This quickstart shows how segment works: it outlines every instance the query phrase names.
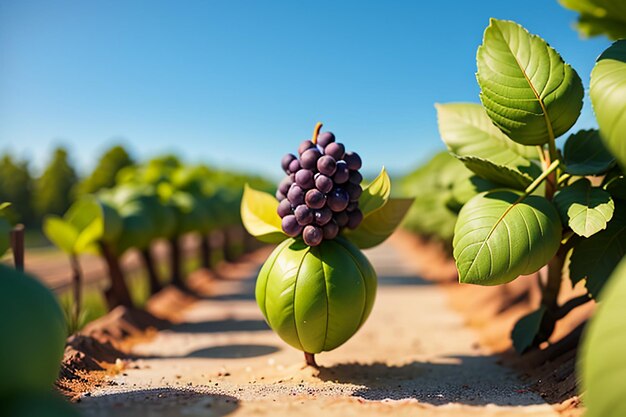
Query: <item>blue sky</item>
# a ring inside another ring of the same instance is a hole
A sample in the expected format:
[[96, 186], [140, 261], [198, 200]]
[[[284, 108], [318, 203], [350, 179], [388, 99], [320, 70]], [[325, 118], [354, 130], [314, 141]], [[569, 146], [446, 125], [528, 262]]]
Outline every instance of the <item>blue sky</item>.
[[[41, 167], [52, 148], [61, 143], [69, 148], [74, 162], [83, 170], [91, 168], [100, 152], [114, 143], [123, 142], [139, 159], [165, 152], [176, 152], [190, 162], [207, 162], [278, 176], [280, 156], [295, 149], [302, 139], [309, 137], [315, 122], [320, 121], [351, 149], [360, 152], [370, 172], [385, 164], [392, 172], [403, 173], [442, 147], [437, 131], [434, 102], [478, 101], [478, 89], [475, 79], [475, 52], [490, 17], [515, 20], [549, 41], [578, 71], [587, 89], [594, 60], [609, 43], [603, 39], [582, 41], [571, 27], [576, 15], [562, 8], [555, 0], [533, 0], [433, 1], [427, 6], [417, 1], [173, 1], [64, 1], [0, 0], [0, 149], [35, 160], [33, 165]], [[595, 125], [587, 102], [578, 127]]]

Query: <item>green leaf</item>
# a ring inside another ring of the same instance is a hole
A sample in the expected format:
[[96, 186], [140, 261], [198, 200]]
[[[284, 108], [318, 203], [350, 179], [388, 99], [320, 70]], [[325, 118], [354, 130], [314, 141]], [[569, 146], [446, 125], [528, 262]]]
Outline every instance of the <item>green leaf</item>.
[[512, 167], [521, 166], [528, 166], [530, 163], [529, 159], [537, 159], [538, 153], [536, 148], [518, 144], [510, 139], [499, 129], [493, 123], [485, 111], [482, 105], [475, 103], [450, 103], [448, 104], [436, 104], [439, 130], [441, 136], [450, 151], [454, 154], [462, 156], [473, 156], [489, 160], [495, 163]]
[[9, 221], [4, 217], [0, 216], [0, 257], [7, 251], [10, 245], [10, 239], [11, 225]]
[[585, 417], [620, 417], [626, 415], [626, 403], [624, 399], [626, 392], [624, 384], [626, 377], [626, 356], [623, 351], [626, 346], [626, 285], [626, 259], [624, 259], [613, 273], [601, 297], [601, 301], [590, 322], [587, 327], [582, 344], [580, 357], [581, 362], [577, 368], [581, 369], [582, 390], [585, 394], [584, 399], [586, 410]]
[[532, 346], [535, 339], [540, 329], [540, 325], [547, 310], [545, 306], [541, 305], [538, 310], [536, 310], [520, 318], [515, 325], [512, 331], [511, 336], [514, 348], [520, 354], [525, 352], [528, 348]]
[[468, 202], [460, 212], [455, 228], [453, 244], [454, 249], [453, 253], [459, 273], [459, 282], [483, 285], [495, 285], [509, 282], [521, 275], [534, 273], [547, 263], [559, 249], [562, 229], [558, 213], [549, 201], [542, 197], [533, 195], [523, 198], [522, 193], [506, 190], [497, 190], [478, 195]]
[[487, 113], [494, 123], [508, 136], [514, 141], [524, 145], [545, 145], [549, 140], [560, 136], [569, 130], [578, 118], [582, 107], [583, 89], [582, 82], [572, 67], [565, 63], [559, 54], [538, 36], [532, 35], [521, 26], [514, 22], [492, 19], [484, 34], [483, 43], [478, 49], [477, 58], [478, 71], [477, 77], [481, 90], [480, 97]]
[[345, 236], [358, 247], [362, 249], [373, 247], [385, 241], [395, 230], [402, 221], [414, 201], [413, 199], [402, 199], [390, 198], [384, 206], [375, 211], [370, 213], [355, 230], [350, 230], [346, 229]]
[[522, 172], [516, 168], [512, 168], [505, 165], [496, 164], [488, 160], [476, 157], [468, 156], [457, 156], [457, 158], [465, 164], [467, 168], [471, 170], [481, 177], [489, 181], [507, 186], [519, 190], [525, 190], [541, 172], [540, 168], [534, 165], [529, 171], [533, 171], [532, 174], [528, 173]]
[[595, 36], [603, 34], [609, 38], [614, 40], [622, 38], [626, 38], [626, 7], [623, 0], [560, 0], [560, 3], [565, 7], [580, 13], [577, 24], [577, 28], [581, 35], [587, 37]]
[[44, 218], [43, 231], [47, 238], [60, 249], [69, 254], [75, 253], [74, 247], [78, 236], [78, 232], [75, 227], [70, 224], [66, 221], [57, 216], [51, 215]]
[[568, 224], [577, 235], [585, 237], [589, 237], [602, 230], [606, 229], [608, 223], [613, 216], [615, 206], [610, 194], [606, 191], [599, 187], [593, 187], [588, 179], [584, 178], [564, 188], [557, 193], [553, 201], [559, 212], [562, 220], [564, 224]]
[[378, 176], [364, 189], [359, 201], [359, 207], [365, 218], [374, 211], [385, 205], [390, 195], [391, 189], [391, 182], [384, 166]]
[[626, 169], [626, 116], [626, 72], [626, 40], [621, 40], [616, 42], [600, 55], [591, 74], [590, 95], [602, 138], [609, 149], [620, 163], [622, 168]]
[[241, 203], [241, 216], [244, 226], [248, 232], [259, 240], [268, 243], [277, 243], [285, 239], [286, 235], [282, 232], [281, 220], [277, 212], [278, 202], [276, 198], [265, 192], [255, 190], [246, 184]]
[[578, 176], [599, 175], [606, 172], [615, 165], [615, 158], [604, 145], [597, 130], [593, 129], [589, 130], [581, 130], [576, 133], [569, 136], [563, 148], [564, 154], [564, 160], [566, 167], [566, 172]]
[[626, 254], [626, 207], [622, 205], [616, 205], [614, 214], [606, 229], [577, 244], [573, 249], [570, 261], [569, 274], [573, 284], [585, 279], [585, 285], [591, 295], [596, 298], [601, 291], [607, 280], [620, 261]]
[[10, 202], [2, 202], [4, 203], [0, 203], [0, 212], [1, 212], [12, 205], [11, 204]]
[[609, 177], [609, 175], [605, 178], [604, 189], [611, 194], [612, 198], [622, 200], [626, 200], [626, 178], [622, 173]]

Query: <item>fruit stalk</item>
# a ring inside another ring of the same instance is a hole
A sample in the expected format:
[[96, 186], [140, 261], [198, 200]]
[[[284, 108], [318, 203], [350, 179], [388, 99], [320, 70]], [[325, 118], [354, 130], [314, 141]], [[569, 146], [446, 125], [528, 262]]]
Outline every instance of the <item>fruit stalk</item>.
[[306, 352], [304, 352], [305, 360], [307, 366], [311, 366], [315, 368], [319, 368], [318, 364], [316, 362], [315, 358], [315, 354]]

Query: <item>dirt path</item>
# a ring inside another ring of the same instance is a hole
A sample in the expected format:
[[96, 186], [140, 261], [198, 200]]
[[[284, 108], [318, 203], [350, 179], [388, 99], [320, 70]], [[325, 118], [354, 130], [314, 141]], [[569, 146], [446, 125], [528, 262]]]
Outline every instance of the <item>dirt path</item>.
[[380, 283], [375, 307], [367, 323], [353, 339], [333, 352], [318, 355], [319, 371], [304, 367], [302, 354], [283, 343], [265, 324], [253, 298], [255, 267], [246, 272], [248, 279], [217, 282], [215, 296], [196, 304], [186, 312], [185, 322], [161, 332], [151, 342], [135, 346], [134, 352], [144, 358], [129, 363], [127, 369], [102, 386], [84, 395], [78, 405], [85, 416], [196, 416], [245, 415], [352, 416], [389, 415], [452, 416], [553, 416], [558, 415], [538, 395], [527, 390], [514, 374], [498, 365], [496, 357], [487, 355], [478, 347], [475, 335], [463, 326], [461, 318], [447, 307], [445, 295], [441, 289], [416, 277], [408, 263], [396, 252], [393, 241], [367, 253], [379, 273]]

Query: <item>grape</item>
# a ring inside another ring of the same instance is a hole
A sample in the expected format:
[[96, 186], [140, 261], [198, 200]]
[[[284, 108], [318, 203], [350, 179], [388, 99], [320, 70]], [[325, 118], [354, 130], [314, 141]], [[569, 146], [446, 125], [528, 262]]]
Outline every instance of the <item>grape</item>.
[[335, 173], [336, 169], [336, 161], [332, 156], [324, 155], [317, 160], [317, 168], [320, 173], [330, 177]]
[[326, 196], [320, 191], [316, 189], [310, 189], [305, 195], [305, 202], [307, 206], [313, 209], [319, 209], [323, 207], [326, 203]]
[[289, 189], [293, 183], [293, 180], [289, 177], [291, 176], [287, 176], [279, 183], [278, 190], [279, 190], [281, 194], [285, 195], [288, 193]]
[[289, 164], [297, 158], [292, 154], [287, 154], [282, 158], [281, 162], [281, 166], [284, 171], [288, 174], [289, 174]]
[[348, 214], [349, 219], [347, 225], [347, 227], [351, 229], [355, 229], [359, 226], [363, 219], [363, 215], [360, 209], [359, 210], [358, 208]]
[[286, 196], [278, 190], [277, 190], [275, 194], [275, 196], [278, 201], [282, 201], [282, 200], [286, 199]]
[[327, 240], [333, 239], [337, 236], [339, 231], [339, 227], [335, 221], [331, 219], [331, 221], [324, 226], [323, 225], [322, 231], [323, 229], [323, 235], [324, 239], [329, 239]]
[[281, 223], [283, 231], [289, 236], [292, 237], [298, 236], [302, 231], [302, 226], [299, 225], [296, 219], [295, 215], [288, 215], [283, 218]]
[[355, 170], [355, 171], [360, 169], [362, 165], [362, 162], [360, 157], [357, 153], [353, 152], [347, 152], [343, 158], [347, 164], [350, 170]]
[[314, 169], [316, 166], [318, 160], [321, 156], [321, 152], [316, 148], [312, 148], [307, 150], [301, 155], [300, 162], [301, 167], [307, 169]]
[[319, 191], [323, 193], [327, 193], [331, 191], [334, 185], [334, 184], [331, 178], [323, 174], [319, 173], [317, 174], [316, 175], [315, 182], [315, 186]]
[[343, 161], [338, 161], [336, 165], [336, 171], [333, 177], [334, 182], [337, 184], [342, 184], [348, 181], [350, 173], [346, 163]]
[[332, 218], [332, 212], [329, 208], [325, 207], [321, 208], [323, 209], [315, 210], [314, 215], [314, 219], [316, 224], [320, 226], [323, 226], [327, 224]]
[[304, 140], [299, 146], [298, 151], [299, 155], [301, 155], [307, 150], [311, 148], [315, 147], [311, 140]]
[[358, 201], [353, 201], [349, 203], [346, 209], [347, 212], [351, 212], [358, 208]]
[[295, 184], [293, 184], [290, 188], [288, 192], [287, 197], [290, 202], [293, 206], [297, 206], [303, 204], [304, 202], [304, 192], [302, 188]]
[[327, 198], [327, 202], [328, 206], [332, 211], [336, 212], [340, 212], [346, 209], [349, 202], [349, 197], [348, 193], [344, 189], [337, 187], [330, 192]]
[[289, 165], [288, 170], [289, 168], [289, 173], [293, 174], [295, 173], [301, 168], [299, 160], [295, 159]]
[[295, 175], [295, 183], [303, 189], [312, 189], [315, 185], [314, 179], [314, 175], [312, 171], [308, 169], [300, 169]]
[[313, 212], [310, 208], [303, 204], [302, 204], [295, 207], [294, 214], [296, 219], [299, 224], [303, 226], [307, 225], [313, 222], [314, 216]]
[[304, 229], [302, 235], [305, 243], [310, 246], [315, 246], [319, 245], [322, 241], [323, 237], [323, 232], [321, 228], [317, 226], [307, 225]]
[[362, 175], [357, 171], [352, 170], [350, 171], [349, 180], [350, 182], [356, 185], [360, 185], [363, 179]]
[[327, 146], [331, 143], [335, 142], [335, 137], [333, 133], [331, 132], [323, 132], [318, 135], [317, 142], [318, 145], [325, 148]]
[[288, 199], [283, 199], [279, 204], [277, 210], [278, 215], [282, 218], [290, 214], [292, 214], [292, 208], [291, 204]]
[[344, 186], [349, 196], [349, 200], [352, 202], [357, 202], [360, 197], [362, 193], [362, 188], [358, 185], [356, 185], [352, 183], [348, 183], [344, 185]]
[[336, 213], [334, 213], [333, 218], [334, 220], [340, 228], [346, 226], [349, 220], [349, 217], [347, 212], [343, 211]]
[[334, 142], [325, 147], [325, 154], [332, 157], [337, 161], [343, 159], [345, 152], [345, 148], [343, 144]]

